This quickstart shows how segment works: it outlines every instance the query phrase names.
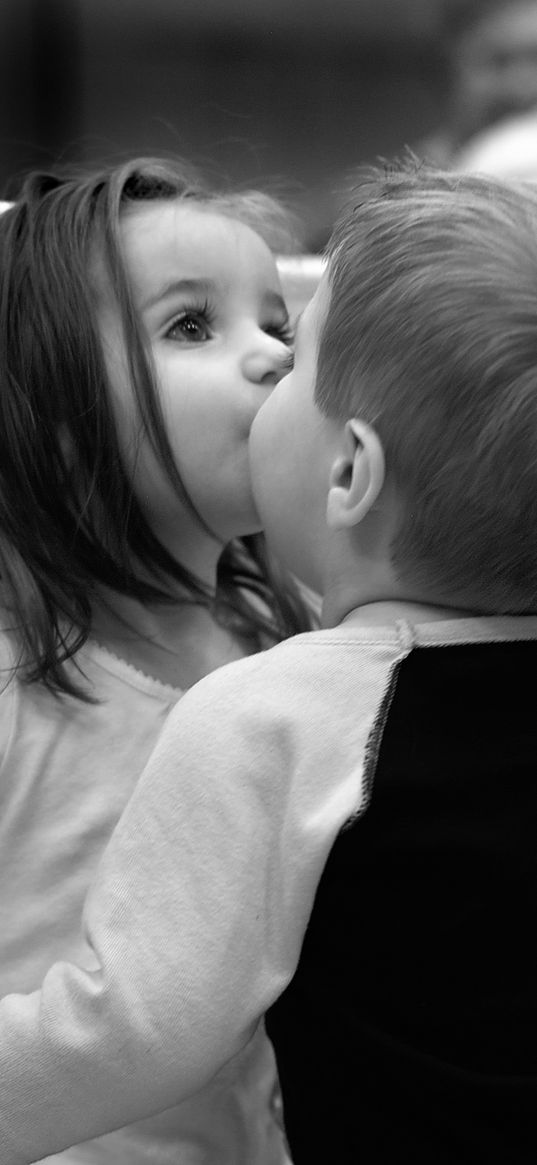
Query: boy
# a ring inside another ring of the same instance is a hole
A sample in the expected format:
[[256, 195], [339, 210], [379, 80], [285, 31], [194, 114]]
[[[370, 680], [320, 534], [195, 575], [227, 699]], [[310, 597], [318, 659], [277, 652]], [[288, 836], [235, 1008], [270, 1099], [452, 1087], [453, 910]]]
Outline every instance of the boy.
[[259, 412], [251, 433], [252, 475], [259, 512], [273, 545], [306, 583], [324, 593], [323, 628], [212, 674], [179, 702], [107, 851], [85, 913], [95, 960], [91, 967], [55, 966], [34, 997], [9, 996], [0, 1006], [0, 1161], [15, 1165], [167, 1106], [198, 1087], [246, 1043], [266, 1008], [282, 1080], [286, 1122], [294, 1163], [534, 1163], [537, 1059], [536, 947], [533, 911], [537, 885], [535, 749], [537, 738], [530, 677], [537, 662], [537, 392], [537, 192], [477, 178], [397, 171], [372, 180], [335, 230], [326, 276], [298, 326], [296, 365]]

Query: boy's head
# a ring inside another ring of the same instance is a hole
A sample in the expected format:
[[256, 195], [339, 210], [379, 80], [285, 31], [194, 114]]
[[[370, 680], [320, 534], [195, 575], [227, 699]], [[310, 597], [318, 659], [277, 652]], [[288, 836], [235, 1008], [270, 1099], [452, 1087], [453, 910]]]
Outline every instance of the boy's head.
[[[275, 390], [253, 427], [254, 484], [265, 524], [287, 525], [286, 544], [278, 544], [300, 574], [299, 555], [309, 546], [305, 574], [318, 586], [320, 575], [314, 564], [326, 551], [326, 507], [329, 527], [356, 539], [356, 572], [364, 547], [363, 522], [372, 523], [388, 497], [391, 520], [389, 555], [396, 593], [371, 598], [406, 597], [490, 612], [536, 612], [537, 603], [537, 189], [519, 184], [406, 167], [371, 174], [337, 225], [329, 245], [329, 270], [299, 327], [296, 368]], [[264, 440], [273, 442], [273, 478], [264, 466]], [[280, 516], [269, 495], [280, 495]], [[338, 556], [337, 544], [331, 535], [330, 554]]]

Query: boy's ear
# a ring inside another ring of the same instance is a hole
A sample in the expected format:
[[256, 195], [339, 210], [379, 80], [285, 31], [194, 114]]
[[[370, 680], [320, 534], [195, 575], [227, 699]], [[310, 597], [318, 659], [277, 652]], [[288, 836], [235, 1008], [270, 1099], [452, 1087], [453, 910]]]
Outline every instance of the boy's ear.
[[374, 429], [366, 423], [353, 418], [345, 424], [343, 448], [333, 463], [330, 475], [326, 514], [328, 526], [333, 529], [349, 528], [361, 522], [375, 503], [382, 489], [385, 478], [385, 463], [382, 445]]

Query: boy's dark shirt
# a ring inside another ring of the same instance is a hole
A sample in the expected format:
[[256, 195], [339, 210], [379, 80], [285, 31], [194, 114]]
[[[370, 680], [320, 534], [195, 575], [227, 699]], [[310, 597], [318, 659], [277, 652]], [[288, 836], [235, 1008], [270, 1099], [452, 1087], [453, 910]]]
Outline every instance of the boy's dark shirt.
[[372, 797], [367, 811], [339, 835], [324, 870], [295, 978], [268, 1014], [267, 1027], [275, 1046], [283, 1093], [285, 1119], [294, 1165], [391, 1165], [408, 1161], [415, 1165], [534, 1165], [537, 1160], [537, 705], [537, 641], [415, 648], [396, 670], [370, 742], [368, 778]]

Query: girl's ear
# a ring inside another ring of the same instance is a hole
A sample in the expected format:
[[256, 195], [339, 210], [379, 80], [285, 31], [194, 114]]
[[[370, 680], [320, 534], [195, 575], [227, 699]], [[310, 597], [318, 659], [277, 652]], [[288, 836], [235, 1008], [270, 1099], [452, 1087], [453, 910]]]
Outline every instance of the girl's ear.
[[349, 528], [361, 522], [375, 503], [382, 489], [385, 478], [385, 463], [382, 445], [374, 429], [366, 423], [353, 418], [345, 424], [343, 448], [333, 463], [330, 475], [326, 514], [328, 526], [333, 529]]

